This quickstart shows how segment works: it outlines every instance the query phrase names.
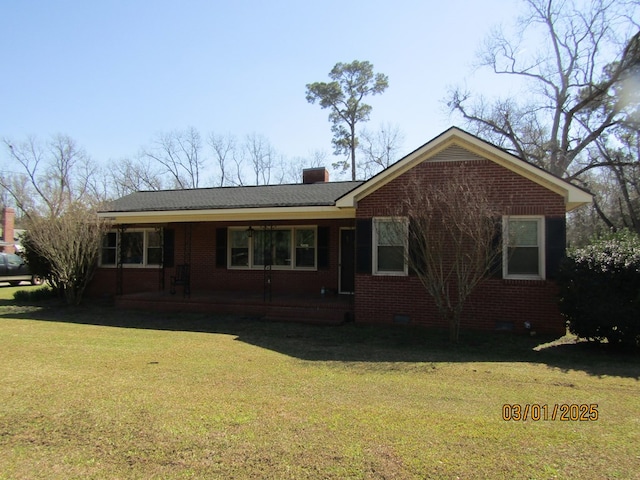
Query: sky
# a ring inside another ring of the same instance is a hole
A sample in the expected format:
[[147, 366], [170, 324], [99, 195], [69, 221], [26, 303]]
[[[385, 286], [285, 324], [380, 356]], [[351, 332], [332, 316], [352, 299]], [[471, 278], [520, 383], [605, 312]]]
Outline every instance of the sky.
[[[460, 119], [450, 117], [442, 103], [449, 87], [462, 84], [484, 93], [500, 93], [500, 86], [492, 76], [472, 69], [477, 49], [492, 27], [500, 23], [512, 25], [522, 4], [514, 0], [449, 0], [445, 2], [402, 0], [389, 1], [367, 0], [286, 1], [124, 0], [95, 1], [79, 0], [0, 0], [0, 137], [20, 142], [30, 136], [45, 140], [56, 134], [70, 135], [99, 164], [133, 156], [159, 134], [194, 126], [202, 134], [233, 134], [240, 138], [253, 133], [266, 137], [277, 151], [289, 157], [309, 157], [312, 151], [323, 150], [332, 154], [329, 112], [305, 101], [305, 84], [329, 80], [328, 73], [337, 62], [368, 61], [389, 78], [389, 88], [382, 94], [366, 100], [373, 108], [368, 128], [375, 130], [382, 124], [396, 125], [404, 135], [402, 154], [410, 152], [455, 124], [462, 126]], [[0, 160], [7, 161], [3, 151]]]

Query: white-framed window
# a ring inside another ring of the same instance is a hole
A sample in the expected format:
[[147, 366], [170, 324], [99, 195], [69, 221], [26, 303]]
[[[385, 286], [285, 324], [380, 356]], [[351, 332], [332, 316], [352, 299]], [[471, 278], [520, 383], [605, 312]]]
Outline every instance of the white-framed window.
[[265, 264], [270, 265], [275, 269], [300, 269], [313, 270], [317, 269], [317, 227], [313, 226], [279, 227], [271, 229], [254, 228], [250, 231], [248, 226], [244, 227], [230, 227], [228, 231], [228, 268], [264, 268]]
[[545, 279], [544, 216], [509, 216], [503, 218], [503, 277], [509, 279]]
[[[100, 266], [117, 266], [118, 256], [122, 255], [121, 261], [124, 267], [134, 267], [159, 266], [162, 260], [162, 251], [161, 232], [156, 229], [131, 229], [123, 232], [117, 231], [108, 232], [103, 236], [100, 261]], [[118, 243], [120, 243], [120, 248], [118, 252]]]
[[373, 230], [372, 234], [373, 250], [373, 272], [377, 275], [408, 275], [408, 267], [406, 259], [406, 254], [408, 246], [408, 222], [406, 218], [379, 217], [373, 219]]
[[316, 249], [317, 237], [315, 229], [307, 228], [297, 228], [295, 231], [295, 253], [295, 268], [316, 268]]
[[102, 239], [102, 243], [100, 263], [102, 265], [116, 265], [117, 253], [117, 232], [107, 232]]
[[229, 267], [249, 267], [249, 262], [250, 240], [247, 229], [237, 230], [233, 230], [229, 229], [229, 250], [230, 248], [229, 263]]

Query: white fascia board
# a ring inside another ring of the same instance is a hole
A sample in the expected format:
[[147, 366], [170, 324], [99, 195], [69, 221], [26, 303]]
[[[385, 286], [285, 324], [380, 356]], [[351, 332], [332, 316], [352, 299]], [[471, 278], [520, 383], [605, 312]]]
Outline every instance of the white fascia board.
[[235, 209], [201, 210], [151, 211], [112, 212], [106, 211], [97, 215], [114, 223], [134, 223], [138, 224], [194, 222], [219, 221], [296, 220], [341, 219], [355, 218], [355, 209], [339, 208], [332, 206], [320, 206], [316, 207], [292, 207], [270, 208], [247, 208]]
[[440, 152], [453, 145], [457, 145], [494, 162], [564, 197], [565, 201], [566, 211], [570, 211], [582, 205], [592, 203], [593, 196], [587, 192], [545, 171], [519, 159], [504, 151], [482, 140], [454, 127], [444, 133], [432, 141], [424, 145], [346, 195], [337, 200], [336, 206], [343, 208], [352, 208], [357, 205], [357, 201], [367, 196], [420, 163], [428, 160]]
[[[489, 144], [483, 144], [478, 147], [482, 151], [472, 150], [473, 145], [466, 146], [469, 150], [479, 154], [512, 171], [562, 196], [565, 200], [565, 207], [567, 212], [585, 204], [589, 204], [593, 202], [593, 195], [546, 171], [519, 159], [514, 160], [511, 155]], [[476, 144], [479, 140], [474, 138]]]

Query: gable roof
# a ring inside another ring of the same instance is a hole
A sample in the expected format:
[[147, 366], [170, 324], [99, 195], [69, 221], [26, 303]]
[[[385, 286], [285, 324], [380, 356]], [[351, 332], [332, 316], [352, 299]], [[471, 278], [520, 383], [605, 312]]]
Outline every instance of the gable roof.
[[298, 218], [305, 210], [314, 218], [337, 216], [339, 218], [346, 215], [334, 206], [337, 200], [364, 182], [327, 182], [322, 183], [210, 188], [135, 192], [111, 202], [99, 215], [121, 221], [133, 222], [168, 221], [185, 221], [198, 220], [208, 217], [235, 219], [270, 218], [285, 218], [288, 214]]
[[452, 127], [423, 145], [378, 174], [347, 193], [336, 202], [337, 207], [347, 208], [355, 206], [359, 200], [369, 195], [423, 161], [443, 161], [439, 154], [452, 147], [458, 147], [453, 153], [465, 153], [454, 159], [461, 160], [468, 159], [484, 158], [494, 162], [562, 196], [565, 200], [566, 211], [570, 211], [582, 205], [592, 202], [593, 197], [589, 192], [574, 185], [487, 142], [469, 133], [456, 127]]
[[191, 189], [135, 192], [112, 202], [99, 216], [110, 219], [117, 223], [148, 223], [220, 220], [234, 221], [339, 218], [355, 218], [356, 203], [423, 161], [439, 161], [488, 159], [562, 196], [565, 200], [566, 212], [592, 201], [592, 194], [487, 142], [456, 127], [452, 127], [423, 145], [367, 181], [331, 182], [321, 183]]

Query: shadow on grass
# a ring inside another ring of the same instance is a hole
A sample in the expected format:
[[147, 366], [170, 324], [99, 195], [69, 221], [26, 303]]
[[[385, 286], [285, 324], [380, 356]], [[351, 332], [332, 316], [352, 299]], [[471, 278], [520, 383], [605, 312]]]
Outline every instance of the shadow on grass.
[[350, 323], [338, 326], [324, 326], [266, 321], [256, 318], [229, 315], [161, 313], [117, 310], [109, 304], [94, 304], [71, 308], [54, 301], [42, 302], [38, 305], [17, 302], [10, 300], [0, 300], [0, 319], [37, 320], [123, 328], [196, 332], [231, 335], [239, 341], [307, 361], [370, 362], [523, 362], [541, 363], [564, 370], [579, 370], [595, 376], [608, 375], [640, 379], [640, 352], [620, 352], [605, 346], [548, 337], [532, 337], [503, 333], [462, 332], [459, 344], [450, 344], [445, 330], [406, 326], [375, 326]]

